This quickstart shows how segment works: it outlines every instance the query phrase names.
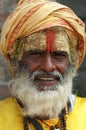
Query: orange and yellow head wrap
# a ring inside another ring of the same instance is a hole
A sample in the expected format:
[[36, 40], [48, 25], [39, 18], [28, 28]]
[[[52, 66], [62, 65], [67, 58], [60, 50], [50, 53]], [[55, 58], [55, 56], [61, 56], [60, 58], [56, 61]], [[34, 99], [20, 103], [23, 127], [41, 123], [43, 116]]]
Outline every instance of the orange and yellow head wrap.
[[[78, 68], [82, 62], [85, 54], [86, 39], [85, 38], [85, 26], [84, 24], [69, 7], [63, 5], [56, 2], [52, 2], [44, 0], [31, 0], [33, 1], [25, 0], [20, 0], [15, 10], [10, 14], [5, 22], [3, 27], [2, 29], [0, 45], [0, 49], [2, 53], [8, 60], [8, 61], [10, 60], [8, 54], [9, 54], [9, 50], [13, 48], [16, 43], [17, 40], [20, 39], [24, 38], [31, 35], [36, 32], [54, 27], [63, 27], [66, 31], [68, 35], [69, 39], [73, 38], [77, 39], [77, 45], [71, 44], [71, 48], [76, 48], [78, 56], [76, 63], [76, 68]], [[39, 46], [39, 43], [38, 44]]]

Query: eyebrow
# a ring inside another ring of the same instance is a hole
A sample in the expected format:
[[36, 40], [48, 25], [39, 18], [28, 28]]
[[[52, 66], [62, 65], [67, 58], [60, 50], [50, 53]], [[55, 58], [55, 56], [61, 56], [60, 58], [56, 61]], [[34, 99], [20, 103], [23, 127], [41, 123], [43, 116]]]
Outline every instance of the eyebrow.
[[45, 52], [45, 50], [41, 50], [36, 49], [27, 51], [28, 52]]
[[[32, 53], [37, 52], [42, 53], [43, 52], [47, 52], [47, 50], [45, 50], [33, 49], [34, 50], [30, 50], [26, 52], [34, 52]], [[53, 51], [49, 53], [56, 53], [60, 54], [60, 53], [68, 55], [67, 51], [66, 51], [56, 50], [58, 51]]]
[[59, 50], [60, 51], [56, 50], [58, 51], [54, 51], [50, 53], [56, 52], [54, 53], [63, 53], [68, 54], [68, 52], [67, 51], [63, 51]]

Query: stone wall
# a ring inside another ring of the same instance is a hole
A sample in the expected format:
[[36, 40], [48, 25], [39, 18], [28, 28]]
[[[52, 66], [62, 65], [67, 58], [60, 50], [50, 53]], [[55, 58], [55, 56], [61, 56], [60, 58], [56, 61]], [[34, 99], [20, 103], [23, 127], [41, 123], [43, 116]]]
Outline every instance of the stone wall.
[[[10, 73], [9, 75], [7, 63], [1, 55], [0, 53], [0, 99], [6, 98], [4, 97], [9, 95], [9, 92], [7, 88], [7, 82], [8, 82], [10, 78]], [[4, 22], [8, 15], [15, 7], [18, 1], [19, 0], [0, 0], [0, 32], [1, 34], [1, 29]]]
[[[8, 15], [15, 7], [18, 1], [19, 0], [0, 0], [0, 31], [1, 33], [1, 29], [4, 22]], [[1, 55], [0, 53], [0, 84], [4, 82], [7, 82], [8, 81], [10, 76], [8, 75], [7, 64], [6, 62]]]
[[2, 26], [4, 21], [7, 17], [10, 12], [14, 9], [18, 0], [0, 0], [0, 30]]

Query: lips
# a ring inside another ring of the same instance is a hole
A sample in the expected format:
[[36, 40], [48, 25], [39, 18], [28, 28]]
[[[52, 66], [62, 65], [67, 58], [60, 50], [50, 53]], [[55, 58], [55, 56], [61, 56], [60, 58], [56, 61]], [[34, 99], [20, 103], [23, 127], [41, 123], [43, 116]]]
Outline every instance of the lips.
[[60, 81], [60, 78], [56, 76], [46, 75], [39, 75], [35, 77], [35, 80], [34, 80], [37, 85], [37, 88], [40, 90], [45, 90], [45, 87], [50, 90], [51, 90], [55, 89], [53, 88], [55, 85], [56, 84]]

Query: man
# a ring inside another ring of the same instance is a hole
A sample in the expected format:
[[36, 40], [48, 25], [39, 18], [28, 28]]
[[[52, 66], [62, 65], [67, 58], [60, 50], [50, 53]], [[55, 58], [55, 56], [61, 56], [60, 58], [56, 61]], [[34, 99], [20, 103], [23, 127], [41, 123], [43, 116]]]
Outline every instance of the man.
[[4, 25], [2, 29], [0, 49], [3, 55], [7, 60], [9, 65], [10, 71], [13, 77], [9, 84], [9, 88], [11, 95], [11, 97], [1, 101], [0, 104], [0, 130], [61, 130], [86, 130], [86, 100], [76, 96], [72, 95], [72, 86], [73, 78], [76, 76], [77, 70], [81, 64], [84, 58], [85, 52], [86, 41], [85, 40], [85, 28], [84, 24], [74, 13], [71, 9], [61, 4], [54, 2], [46, 1], [42, 0], [36, 1], [21, 0], [18, 4], [16, 8], [9, 16]]

